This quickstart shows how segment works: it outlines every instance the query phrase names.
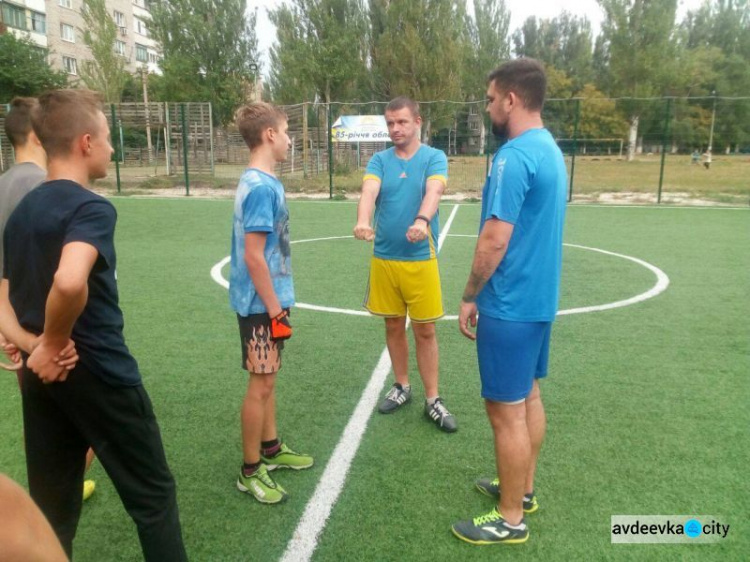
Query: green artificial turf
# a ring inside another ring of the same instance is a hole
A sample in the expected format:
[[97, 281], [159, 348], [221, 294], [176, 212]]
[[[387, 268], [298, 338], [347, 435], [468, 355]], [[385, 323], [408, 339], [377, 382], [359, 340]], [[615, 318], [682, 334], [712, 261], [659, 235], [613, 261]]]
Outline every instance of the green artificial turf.
[[[744, 560], [750, 546], [747, 484], [750, 324], [747, 290], [750, 279], [750, 210], [570, 207], [564, 241], [639, 258], [665, 271], [671, 286], [656, 298], [625, 308], [559, 317], [553, 332], [550, 376], [541, 386], [550, 424], [536, 479], [540, 511], [528, 517], [531, 539], [519, 547], [475, 547], [457, 540], [449, 531], [452, 522], [488, 511], [493, 502], [473, 489], [473, 479], [494, 472], [492, 437], [481, 400], [474, 345], [459, 334], [455, 320], [438, 322], [441, 366], [441, 394], [461, 425], [456, 435], [441, 434], [422, 415], [422, 390], [412, 353], [411, 372], [415, 401], [390, 417], [374, 413], [313, 559], [327, 561], [544, 559], [549, 560]], [[160, 422], [168, 458], [177, 481], [183, 533], [192, 560], [279, 560], [384, 349], [383, 320], [299, 309], [293, 311], [294, 338], [288, 343], [277, 388], [280, 433], [293, 447], [315, 455], [316, 467], [297, 473], [276, 473], [292, 497], [284, 506], [262, 506], [233, 488], [241, 460], [239, 413], [247, 376], [240, 368], [239, 338], [225, 290], [210, 278], [210, 269], [230, 252], [232, 202], [196, 200], [141, 200], [115, 199], [118, 214], [118, 279], [128, 344], [138, 360]], [[299, 302], [359, 310], [367, 274], [370, 245], [344, 238], [293, 245], [293, 265]], [[566, 246], [561, 303], [562, 310], [624, 300], [648, 290], [657, 282], [654, 274], [629, 260]], [[136, 533], [101, 465], [96, 464], [91, 473], [98, 491], [84, 506], [75, 546], [76, 561], [140, 560]], [[615, 515], [710, 514], [731, 525], [729, 537], [718, 545], [610, 545], [610, 516]], [[444, 244], [440, 263], [446, 314], [455, 314], [470, 266], [480, 206], [460, 206], [449, 233]], [[355, 217], [354, 203], [289, 202], [293, 240], [350, 235]], [[0, 377], [0, 469], [25, 486], [20, 401], [15, 376]], [[440, 207], [443, 225], [454, 205]]]

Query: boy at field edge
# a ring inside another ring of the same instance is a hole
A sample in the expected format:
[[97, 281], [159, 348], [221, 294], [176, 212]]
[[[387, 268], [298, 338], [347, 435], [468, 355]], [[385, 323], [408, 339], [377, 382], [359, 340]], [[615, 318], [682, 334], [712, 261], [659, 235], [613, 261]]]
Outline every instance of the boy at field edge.
[[241, 412], [242, 439], [244, 460], [237, 483], [238, 489], [251, 495], [261, 503], [276, 504], [286, 500], [288, 494], [268, 473], [277, 468], [305, 469], [313, 466], [313, 457], [293, 451], [278, 438], [275, 414], [275, 380], [281, 365], [281, 355], [285, 340], [291, 338], [292, 330], [289, 320], [290, 307], [294, 305], [294, 290], [290, 260], [289, 217], [283, 184], [274, 176], [275, 165], [286, 160], [289, 147], [287, 116], [281, 109], [265, 102], [256, 102], [238, 109], [235, 119], [240, 133], [251, 152], [248, 167], [239, 180], [234, 208], [229, 296], [231, 306], [237, 314], [241, 339], [243, 366], [249, 373], [249, 381]]
[[[25, 195], [45, 180], [47, 163], [47, 157], [41, 142], [32, 129], [31, 114], [38, 104], [36, 98], [18, 97], [12, 100], [4, 124], [5, 132], [14, 150], [15, 164], [0, 177], [0, 234], [4, 233], [6, 223], [13, 211]], [[3, 368], [16, 371], [20, 388], [22, 380], [20, 368], [24, 365], [20, 362], [21, 353], [13, 344], [8, 344], [0, 332], [0, 344], [10, 357], [15, 359], [11, 365], [4, 364]], [[83, 491], [83, 499], [87, 500], [95, 491], [95, 481], [90, 479], [84, 480]], [[88, 471], [94, 458], [93, 450], [89, 448], [86, 457], [86, 471]], [[0, 277], [3, 270], [2, 262], [3, 246], [0, 240]], [[73, 369], [76, 361], [71, 361], [66, 365], [69, 370]]]
[[[125, 343], [116, 276], [117, 264], [114, 237], [117, 214], [112, 203], [90, 191], [91, 181], [106, 177], [111, 155], [110, 130], [97, 93], [86, 90], [52, 90], [40, 96], [31, 116], [34, 131], [48, 157], [47, 181], [27, 194], [8, 218], [4, 235], [4, 277], [0, 283], [0, 329], [5, 337], [26, 355], [21, 387], [28, 485], [30, 494], [50, 523], [68, 558], [73, 558], [73, 544], [81, 510], [86, 451], [92, 446], [137, 528], [145, 562], [183, 562], [187, 560], [180, 526], [175, 483], [165, 457], [160, 430], [136, 360]], [[72, 339], [81, 358], [70, 372], [59, 362], [59, 355]]]

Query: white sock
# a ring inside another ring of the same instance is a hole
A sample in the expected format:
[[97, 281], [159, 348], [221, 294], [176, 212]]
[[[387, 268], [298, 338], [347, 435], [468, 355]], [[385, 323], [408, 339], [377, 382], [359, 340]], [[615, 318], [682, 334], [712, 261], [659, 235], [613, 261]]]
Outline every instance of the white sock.
[[426, 400], [427, 404], [431, 406], [432, 405], [436, 402], [435, 401], [440, 397], [436, 395], [437, 396], [431, 397], [427, 397]]

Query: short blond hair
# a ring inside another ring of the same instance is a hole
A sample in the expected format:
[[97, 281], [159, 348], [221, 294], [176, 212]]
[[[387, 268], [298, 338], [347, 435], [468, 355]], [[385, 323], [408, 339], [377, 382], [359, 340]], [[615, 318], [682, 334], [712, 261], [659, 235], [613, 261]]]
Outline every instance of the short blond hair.
[[280, 108], [272, 104], [265, 102], [253, 102], [238, 109], [235, 113], [235, 122], [244, 141], [251, 150], [259, 146], [263, 143], [263, 132], [269, 128], [272, 128], [278, 131], [282, 122], [287, 120], [287, 114]]
[[64, 89], [50, 91], [39, 96], [37, 106], [33, 108], [31, 115], [33, 128], [49, 158], [57, 156], [66, 156], [70, 153], [74, 139], [82, 135], [96, 133], [99, 125], [98, 115], [102, 110], [102, 100], [100, 94], [91, 90]]

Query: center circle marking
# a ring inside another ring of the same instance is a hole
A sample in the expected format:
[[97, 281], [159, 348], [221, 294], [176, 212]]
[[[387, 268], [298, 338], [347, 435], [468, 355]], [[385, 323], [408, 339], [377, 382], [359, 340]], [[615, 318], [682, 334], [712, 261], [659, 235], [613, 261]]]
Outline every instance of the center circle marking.
[[[670, 282], [669, 277], [659, 268], [638, 258], [597, 248], [574, 244], [564, 243], [564, 246], [595, 252], [631, 261], [651, 271], [656, 277], [656, 283], [647, 291], [626, 299], [598, 305], [558, 310], [557, 316], [603, 311], [632, 305], [655, 297], [666, 290]], [[360, 316], [375, 317], [367, 311], [323, 306], [298, 302], [295, 306], [299, 308], [323, 312]], [[232, 259], [228, 255], [212, 267], [211, 276], [218, 284], [228, 289], [229, 284], [222, 274], [223, 267]], [[292, 241], [291, 244], [297, 244], [344, 239], [353, 239], [352, 235], [305, 239]], [[453, 315], [445, 315], [440, 320], [457, 320], [459, 316]], [[476, 235], [455, 235], [448, 234], [449, 237], [465, 237], [476, 238]]]

